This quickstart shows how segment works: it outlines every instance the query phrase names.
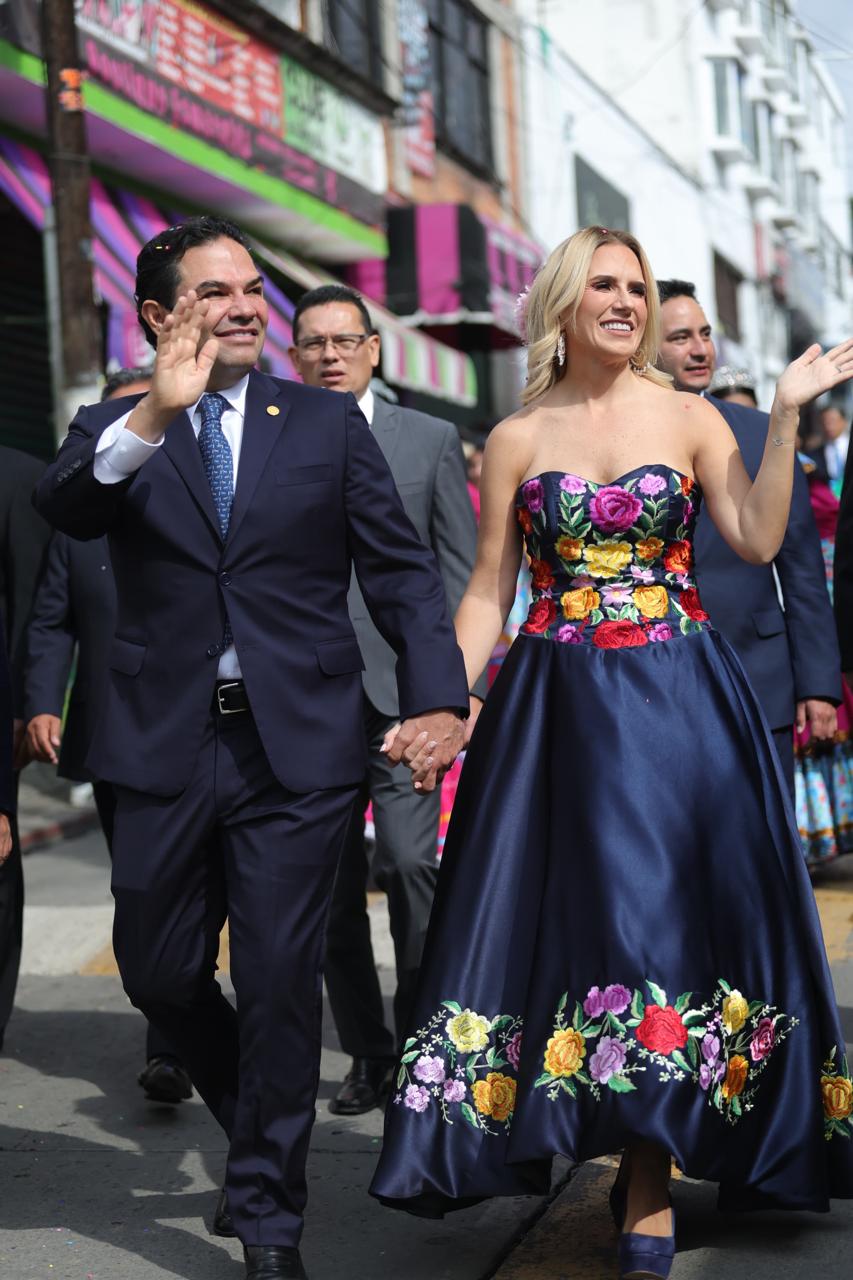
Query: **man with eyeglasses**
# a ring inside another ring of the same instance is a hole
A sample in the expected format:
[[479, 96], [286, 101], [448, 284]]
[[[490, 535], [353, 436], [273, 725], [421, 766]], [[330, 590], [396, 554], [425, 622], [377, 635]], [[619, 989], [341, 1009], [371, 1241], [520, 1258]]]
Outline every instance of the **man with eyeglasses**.
[[[340, 859], [328, 926], [325, 976], [331, 1007], [343, 1049], [353, 1063], [330, 1109], [337, 1115], [358, 1115], [380, 1104], [396, 1060], [421, 957], [436, 883], [440, 788], [423, 796], [413, 791], [410, 774], [402, 763], [393, 767], [381, 751], [383, 738], [399, 717], [394, 654], [371, 621], [355, 574], [347, 603], [364, 660], [363, 709], [369, 752], [368, 768]], [[370, 382], [380, 360], [380, 341], [361, 295], [346, 286], [330, 285], [311, 290], [300, 300], [293, 318], [292, 360], [304, 383], [354, 395], [388, 463], [404, 507], [420, 538], [436, 555], [451, 614], [459, 604], [473, 566], [477, 533], [459, 437], [454, 424], [391, 403], [371, 391]], [[387, 1027], [373, 952], [366, 901], [369, 869], [377, 886], [386, 893], [396, 960], [395, 1034]], [[377, 841], [370, 869], [364, 840], [364, 810], [370, 799]], [[483, 681], [474, 688], [473, 708], [478, 708], [486, 690]]]

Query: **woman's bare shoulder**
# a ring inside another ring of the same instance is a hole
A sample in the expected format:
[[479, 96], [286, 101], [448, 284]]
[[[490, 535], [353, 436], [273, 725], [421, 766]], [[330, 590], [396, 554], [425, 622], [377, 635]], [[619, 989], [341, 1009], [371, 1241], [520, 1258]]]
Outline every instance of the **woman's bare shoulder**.
[[525, 406], [496, 424], [489, 434], [484, 453], [484, 465], [493, 470], [499, 468], [517, 481], [524, 475], [534, 454], [539, 430], [538, 419], [540, 415], [535, 406]]

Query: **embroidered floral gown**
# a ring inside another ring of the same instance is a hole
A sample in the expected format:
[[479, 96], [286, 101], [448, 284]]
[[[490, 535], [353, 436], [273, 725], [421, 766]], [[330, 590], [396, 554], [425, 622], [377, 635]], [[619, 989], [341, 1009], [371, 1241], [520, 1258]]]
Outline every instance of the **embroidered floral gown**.
[[692, 534], [701, 494], [693, 481], [665, 466], [650, 464], [603, 486], [560, 472], [546, 472], [521, 486], [516, 505], [532, 566], [534, 600], [485, 706], [470, 745], [448, 835], [414, 1014], [386, 1123], [385, 1144], [371, 1193], [396, 1206], [434, 1215], [487, 1196], [544, 1191], [556, 1152], [579, 1161], [618, 1150], [634, 1137], [655, 1140], [672, 1152], [686, 1175], [719, 1182], [721, 1206], [737, 1209], [780, 1207], [826, 1210], [829, 1197], [853, 1195], [852, 1086], [818, 920], [791, 807], [759, 706], [736, 657], [708, 620], [692, 580]]

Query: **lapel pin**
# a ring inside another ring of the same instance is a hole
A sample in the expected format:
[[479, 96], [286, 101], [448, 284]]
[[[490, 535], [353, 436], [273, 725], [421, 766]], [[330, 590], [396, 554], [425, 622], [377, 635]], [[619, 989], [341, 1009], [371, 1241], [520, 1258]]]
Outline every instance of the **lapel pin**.
[[266, 413], [271, 416], [277, 416], [280, 414], [280, 410], [277, 406], [273, 405], [268, 405], [266, 409]]

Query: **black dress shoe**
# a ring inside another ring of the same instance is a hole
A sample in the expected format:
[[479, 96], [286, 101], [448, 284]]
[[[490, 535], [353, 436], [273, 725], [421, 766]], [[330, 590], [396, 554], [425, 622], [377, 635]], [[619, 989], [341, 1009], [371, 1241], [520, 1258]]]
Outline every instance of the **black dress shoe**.
[[224, 1187], [220, 1192], [213, 1219], [213, 1232], [216, 1236], [231, 1238], [236, 1236], [228, 1204], [226, 1192]]
[[138, 1082], [143, 1088], [148, 1099], [159, 1103], [176, 1104], [192, 1097], [193, 1091], [189, 1076], [182, 1064], [177, 1059], [157, 1056], [150, 1059], [138, 1077]]
[[246, 1280], [307, 1280], [307, 1276], [302, 1264], [298, 1249], [280, 1246], [244, 1246], [244, 1253], [246, 1268]]
[[384, 1104], [391, 1081], [394, 1066], [385, 1060], [353, 1058], [352, 1066], [335, 1098], [329, 1104], [329, 1110], [336, 1115], [354, 1116], [362, 1114]]

